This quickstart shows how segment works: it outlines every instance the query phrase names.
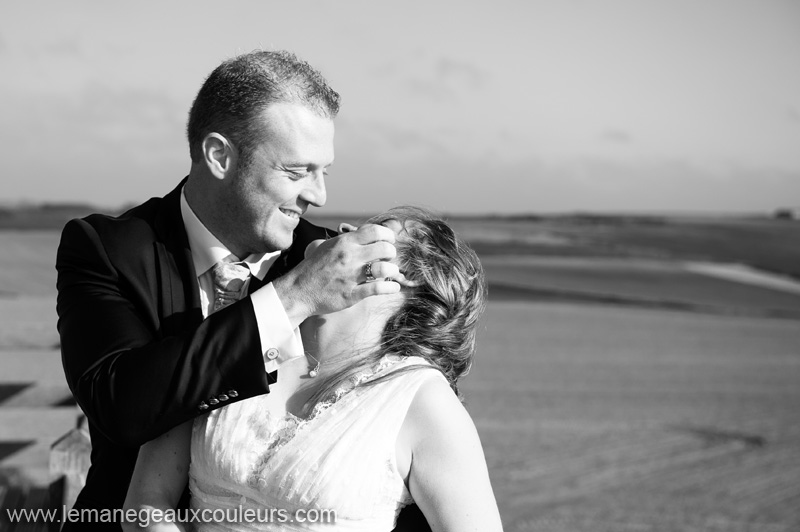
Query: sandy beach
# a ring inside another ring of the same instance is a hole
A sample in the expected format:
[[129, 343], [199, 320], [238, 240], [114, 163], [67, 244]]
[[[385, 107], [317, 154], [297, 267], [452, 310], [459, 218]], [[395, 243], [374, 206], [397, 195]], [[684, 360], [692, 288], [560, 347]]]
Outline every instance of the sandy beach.
[[[671, 530], [679, 531], [796, 530], [800, 523], [800, 426], [796, 412], [800, 411], [800, 299], [794, 292], [714, 276], [668, 261], [489, 257], [484, 258], [492, 294], [480, 335], [476, 364], [462, 387], [482, 439], [506, 531], [584, 531]], [[74, 425], [78, 413], [61, 374], [55, 311], [54, 261], [58, 232], [0, 232], [0, 246], [17, 250], [15, 258], [0, 259], [0, 463], [5, 483], [47, 484], [50, 480], [47, 462], [50, 444]]]

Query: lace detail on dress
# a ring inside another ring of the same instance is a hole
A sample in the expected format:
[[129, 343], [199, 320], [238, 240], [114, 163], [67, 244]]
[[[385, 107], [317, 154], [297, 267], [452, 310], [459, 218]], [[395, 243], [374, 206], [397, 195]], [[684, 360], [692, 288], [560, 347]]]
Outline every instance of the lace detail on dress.
[[252, 488], [257, 489], [262, 489], [266, 487], [267, 483], [267, 470], [269, 466], [269, 462], [277, 451], [293, 438], [300, 426], [301, 420], [294, 416], [287, 415], [283, 420], [282, 427], [272, 433], [264, 440], [264, 444], [255, 454], [252, 471], [247, 480], [248, 485]]
[[390, 358], [387, 356], [383, 358], [371, 368], [368, 368], [352, 377], [349, 381], [333, 391], [333, 396], [331, 399], [317, 403], [307, 421], [312, 419], [321, 412], [325, 410], [340, 400], [343, 396], [352, 391], [361, 384], [365, 382], [408, 359], [407, 356], [396, 358]]
[[331, 408], [344, 397], [363, 383], [404, 361], [408, 357], [396, 358], [385, 357], [376, 364], [355, 375], [345, 383], [334, 390], [330, 399], [321, 401], [316, 404], [307, 418], [303, 418], [287, 412], [281, 422], [279, 427], [270, 434], [262, 436], [265, 444], [260, 455], [254, 463], [252, 470], [248, 478], [248, 485], [256, 489], [265, 487], [270, 462], [275, 454], [287, 443], [295, 437], [302, 429], [310, 424], [319, 416]]

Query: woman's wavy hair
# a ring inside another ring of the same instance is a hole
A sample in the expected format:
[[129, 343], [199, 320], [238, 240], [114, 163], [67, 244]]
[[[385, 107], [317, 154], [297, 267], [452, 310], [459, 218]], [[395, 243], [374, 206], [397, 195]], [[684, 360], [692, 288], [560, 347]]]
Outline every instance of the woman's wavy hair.
[[[316, 403], [328, 399], [333, 392], [349, 380], [354, 382], [359, 373], [378, 362], [385, 356], [420, 356], [443, 374], [458, 397], [462, 399], [457, 383], [460, 378], [467, 374], [471, 366], [476, 347], [476, 335], [480, 317], [485, 309], [488, 290], [483, 269], [477, 254], [442, 220], [435, 217], [427, 211], [416, 207], [398, 207], [369, 219], [367, 223], [384, 224], [395, 219], [404, 228], [396, 238], [396, 261], [400, 270], [413, 286], [402, 288], [408, 293], [401, 307], [389, 319], [382, 334], [380, 344], [359, 365], [348, 367], [331, 376], [328, 381], [306, 404], [306, 412], [310, 411]], [[403, 370], [392, 372], [383, 377], [356, 384], [360, 386], [374, 384], [397, 376], [408, 370], [419, 369], [426, 366], [408, 366]]]

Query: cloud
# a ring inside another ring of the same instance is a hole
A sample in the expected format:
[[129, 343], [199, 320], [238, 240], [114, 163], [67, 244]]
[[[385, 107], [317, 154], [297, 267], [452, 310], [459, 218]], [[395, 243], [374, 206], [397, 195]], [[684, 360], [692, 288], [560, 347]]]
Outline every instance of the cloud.
[[39, 60], [58, 60], [69, 57], [70, 58], [82, 59], [86, 57], [87, 53], [80, 35], [76, 33], [56, 37], [49, 40], [39, 40], [22, 43], [19, 47], [21, 53], [28, 58]]
[[345, 156], [337, 161], [336, 180], [330, 182], [328, 212], [375, 212], [400, 204], [415, 204], [446, 212], [515, 213], [583, 211], [592, 212], [621, 212], [770, 213], [789, 198], [800, 197], [800, 173], [762, 167], [731, 168], [725, 171], [705, 169], [683, 160], [660, 160], [625, 163], [596, 157], [549, 163], [533, 158], [521, 162], [509, 163], [494, 160], [472, 161], [446, 155], [418, 160], [405, 158], [391, 161], [373, 157]]
[[436, 71], [439, 78], [447, 83], [451, 83], [465, 85], [471, 88], [480, 88], [488, 78], [488, 74], [481, 69], [468, 63], [447, 58], [440, 58], [436, 65]]
[[69, 56], [80, 57], [84, 55], [83, 49], [80, 36], [77, 34], [72, 34], [50, 42], [42, 43], [40, 46], [41, 51], [49, 55]]
[[390, 59], [368, 68], [367, 73], [377, 80], [394, 80], [404, 87], [411, 93], [438, 103], [449, 101], [459, 96], [465, 90], [479, 90], [485, 85], [489, 77], [487, 72], [467, 62], [458, 60], [448, 57], [440, 57], [436, 59], [426, 58], [422, 53], [409, 53], [406, 57]]
[[440, 102], [456, 98], [466, 89], [475, 90], [483, 86], [488, 77], [484, 71], [470, 64], [448, 58], [440, 58], [434, 64], [423, 68], [423, 75], [411, 78], [408, 82], [408, 87], [416, 93], [427, 97], [435, 101]]
[[392, 59], [366, 68], [366, 73], [378, 79], [382, 79], [390, 77], [396, 73], [400, 65], [398, 59]]
[[59, 110], [53, 110], [50, 119], [63, 127], [81, 132], [82, 136], [92, 142], [116, 146], [136, 143], [140, 144], [151, 145], [174, 130], [182, 131], [185, 109], [171, 98], [159, 91], [129, 88], [121, 89], [114, 89], [101, 84], [95, 83], [88, 86], [75, 98], [71, 98], [61, 104]]
[[341, 155], [337, 159], [337, 172], [339, 164], [338, 159], [344, 157], [355, 158], [362, 161], [373, 161], [379, 164], [391, 162], [393, 164], [403, 161], [415, 161], [435, 159], [451, 153], [446, 144], [430, 132], [424, 132], [411, 128], [406, 128], [387, 123], [375, 121], [355, 124], [340, 119], [337, 123], [337, 153]]
[[388, 124], [376, 124], [372, 126], [387, 142], [394, 149], [407, 151], [416, 150], [440, 154], [448, 150], [442, 143], [427, 136], [414, 129], [408, 129], [392, 126]]
[[567, 205], [569, 209], [604, 211], [675, 212], [770, 212], [787, 197], [800, 197], [800, 173], [760, 166], [745, 166], [716, 169], [705, 168], [686, 160], [652, 160], [635, 163], [615, 161], [598, 157], [590, 157], [548, 166], [543, 172], [551, 181], [563, 181], [571, 183], [570, 194], [558, 197], [558, 202]]
[[[14, 182], [2, 192], [9, 198], [63, 199], [84, 199], [105, 204], [128, 201], [138, 197], [148, 180], [156, 182], [150, 190], [159, 190], [157, 180], [171, 177], [179, 178], [188, 160], [188, 151], [183, 135], [185, 108], [161, 92], [130, 89], [117, 89], [94, 83], [76, 94], [3, 94], [12, 98], [16, 105], [3, 109], [5, 127], [0, 132], [0, 150], [11, 149], [15, 155], [12, 173], [26, 178]], [[126, 179], [117, 178], [126, 174]]]
[[630, 134], [623, 130], [617, 129], [608, 129], [603, 131], [599, 138], [605, 141], [614, 143], [627, 144], [632, 142], [632, 138]]
[[413, 93], [437, 102], [444, 102], [451, 98], [457, 97], [455, 91], [439, 80], [431, 79], [412, 78], [406, 84], [407, 88]]
[[482, 70], [465, 62], [443, 57], [436, 60], [433, 64], [423, 65], [421, 75], [411, 76], [406, 85], [415, 93], [421, 95], [437, 102], [443, 102], [455, 99], [466, 90], [475, 90], [480, 89], [488, 78], [488, 75]]

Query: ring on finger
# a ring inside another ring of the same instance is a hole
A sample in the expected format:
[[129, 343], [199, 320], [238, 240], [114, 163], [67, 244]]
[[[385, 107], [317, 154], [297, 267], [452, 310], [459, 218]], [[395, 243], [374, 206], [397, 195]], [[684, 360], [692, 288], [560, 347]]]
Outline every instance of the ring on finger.
[[375, 281], [376, 279], [373, 274], [372, 269], [372, 262], [370, 262], [365, 264], [364, 269], [366, 277], [366, 281], [369, 282]]

